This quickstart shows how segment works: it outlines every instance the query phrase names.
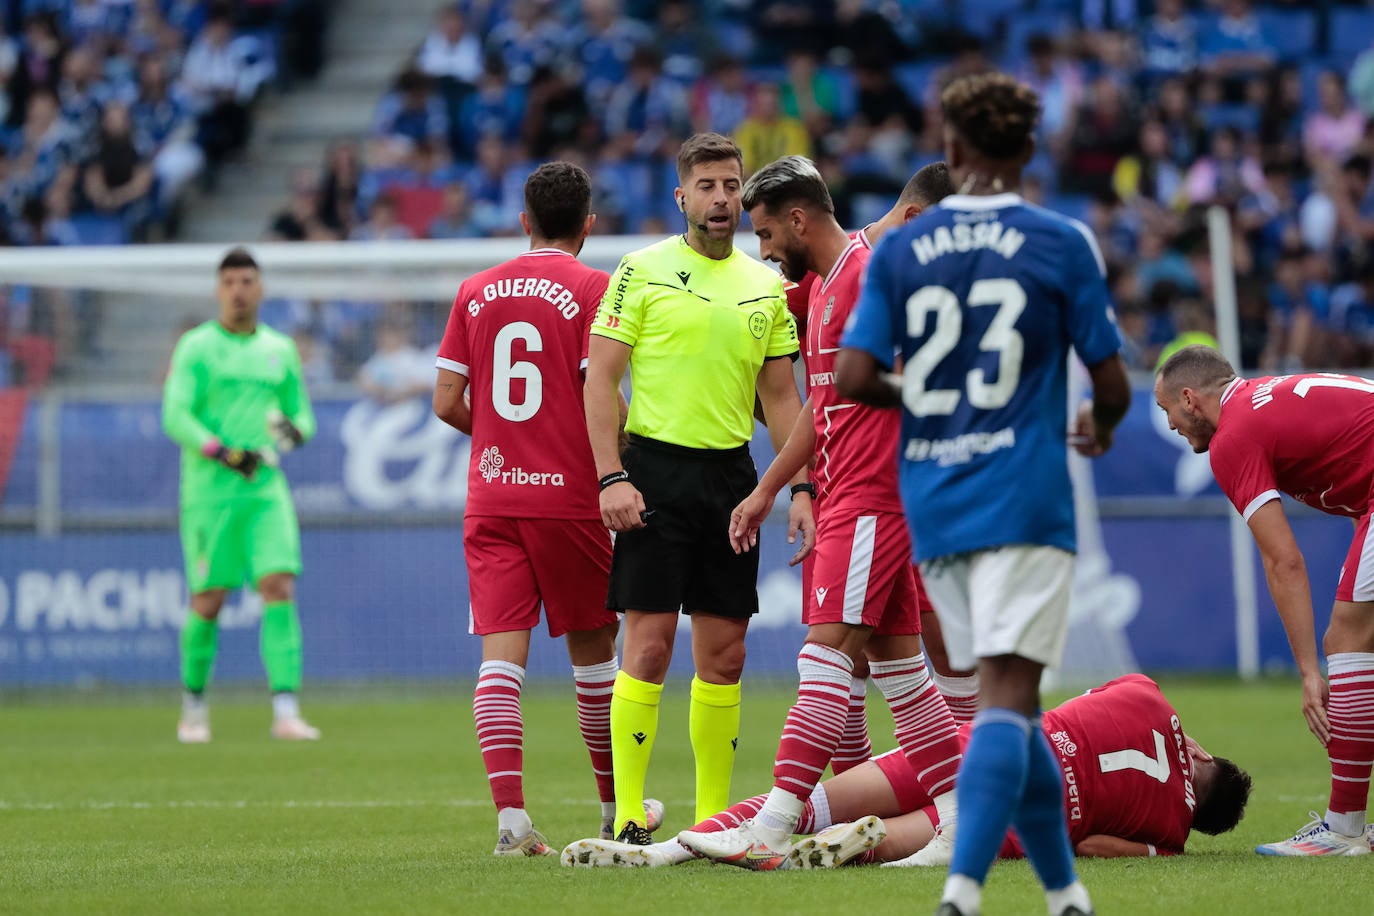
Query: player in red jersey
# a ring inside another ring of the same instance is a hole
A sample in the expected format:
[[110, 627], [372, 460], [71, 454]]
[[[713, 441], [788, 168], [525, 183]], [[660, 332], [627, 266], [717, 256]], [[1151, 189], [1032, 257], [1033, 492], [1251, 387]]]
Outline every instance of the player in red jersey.
[[589, 328], [610, 278], [576, 259], [596, 219], [590, 212], [591, 180], [582, 168], [564, 161], [542, 165], [526, 180], [522, 226], [530, 238], [530, 251], [471, 277], [460, 286], [438, 354], [434, 410], [443, 421], [472, 436], [463, 542], [470, 588], [470, 632], [482, 636], [483, 656], [473, 707], [480, 746], [498, 816], [497, 855], [553, 855], [524, 809], [522, 776], [523, 734], [520, 701], [532, 630], [538, 623], [541, 603], [551, 637], [565, 636], [576, 687], [579, 726], [591, 757], [602, 806], [603, 833], [614, 813], [608, 704], [618, 668], [615, 652], [618, 617], [604, 608], [612, 551], [610, 536], [601, 523], [595, 470], [583, 416], [582, 394]]
[[[1229, 760], [1208, 754], [1182, 728], [1178, 715], [1155, 683], [1144, 675], [1131, 673], [1044, 712], [1041, 725], [1058, 754], [1065, 784], [1065, 815], [1076, 854], [1097, 857], [1182, 855], [1190, 831], [1216, 835], [1232, 830], [1242, 818], [1251, 788], [1251, 777]], [[936, 812], [904, 754], [896, 750], [822, 783], [812, 795], [797, 825], [799, 832], [816, 834], [797, 843], [787, 865], [793, 868], [817, 868], [878, 862], [903, 865], [935, 837]], [[594, 853], [580, 866], [661, 866], [690, 861], [690, 853], [670, 841], [638, 849], [619, 862]], [[703, 832], [727, 830], [756, 815], [767, 796], [755, 796], [691, 829]], [[1000, 855], [1020, 858], [1022, 849], [1010, 831]], [[960, 729], [961, 744], [967, 742], [971, 725]]]
[[[804, 598], [808, 636], [798, 656], [799, 698], [788, 714], [774, 768], [774, 788], [756, 819], [736, 829], [709, 833], [683, 832], [678, 839], [697, 853], [722, 862], [763, 870], [777, 867], [787, 859], [797, 818], [842, 739], [855, 659], [866, 653], [872, 676], [894, 712], [897, 737], [944, 816], [943, 848], [947, 853], [954, 820], [954, 782], [961, 758], [954, 722], [925, 665], [919, 644], [920, 616], [908, 534], [898, 493], [895, 455], [900, 417], [840, 399], [833, 386], [833, 362], [845, 320], [856, 302], [869, 248], [848, 236], [835, 220], [830, 193], [813, 163], [802, 156], [787, 156], [763, 167], [748, 180], [742, 194], [765, 260], [779, 261], [785, 276], [795, 281], [811, 270], [825, 279], [812, 287], [805, 351], [810, 395], [785, 445], [754, 491], [732, 513], [730, 537], [736, 553], [755, 547], [760, 523], [769, 514], [776, 492], [815, 456], [814, 485], [794, 485], [792, 498], [815, 498], [820, 508], [810, 586]], [[938, 865], [942, 844], [934, 844], [929, 858]]]
[[[1302, 708], [1311, 732], [1326, 746], [1331, 768], [1331, 790], [1326, 816], [1317, 816], [1291, 839], [1256, 847], [1260, 854], [1291, 856], [1370, 854], [1365, 822], [1369, 783], [1374, 763], [1374, 538], [1370, 537], [1371, 495], [1374, 490], [1374, 381], [1345, 375], [1309, 374], [1242, 380], [1222, 355], [1207, 347], [1189, 346], [1172, 355], [1158, 371], [1154, 393], [1170, 424], [1199, 453], [1208, 452], [1216, 481], [1249, 525], [1260, 551], [1269, 588], [1288, 637], [1302, 680]], [[1329, 683], [1322, 678], [1316, 643], [1310, 587], [1304, 562], [1282, 508], [1281, 492], [1324, 512], [1353, 519], [1354, 536], [1340, 574], [1331, 621], [1323, 639]]]

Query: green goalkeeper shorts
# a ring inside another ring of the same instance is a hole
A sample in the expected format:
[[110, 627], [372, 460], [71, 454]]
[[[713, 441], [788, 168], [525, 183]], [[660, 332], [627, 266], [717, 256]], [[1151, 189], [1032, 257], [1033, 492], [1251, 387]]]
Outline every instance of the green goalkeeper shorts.
[[238, 500], [222, 503], [182, 507], [180, 526], [188, 589], [193, 594], [212, 589], [234, 589], [246, 584], [255, 584], [266, 575], [274, 573], [300, 574], [302, 564], [298, 523], [292, 502], [288, 499]]

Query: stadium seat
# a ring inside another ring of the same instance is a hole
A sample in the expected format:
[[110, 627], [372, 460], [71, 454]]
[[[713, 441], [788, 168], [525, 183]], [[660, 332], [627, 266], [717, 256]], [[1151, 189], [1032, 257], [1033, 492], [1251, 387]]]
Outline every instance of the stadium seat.
[[992, 40], [998, 37], [1005, 21], [1024, 7], [1023, 0], [963, 0], [960, 10], [961, 27], [967, 32], [985, 40]]
[[69, 218], [81, 245], [122, 245], [130, 241], [123, 221], [120, 217], [96, 213], [78, 213]]
[[1056, 194], [1050, 196], [1045, 202], [1047, 208], [1070, 218], [1082, 221], [1087, 220], [1092, 201], [1088, 195], [1072, 194]]
[[1360, 53], [1374, 45], [1374, 10], [1364, 9], [1336, 8], [1331, 13], [1328, 36], [1329, 53], [1340, 63], [1342, 71], [1346, 71]]
[[1264, 34], [1274, 45], [1281, 61], [1287, 63], [1297, 62], [1311, 57], [1316, 50], [1318, 30], [1317, 11], [1313, 9], [1266, 9], [1258, 9], [1256, 14]]

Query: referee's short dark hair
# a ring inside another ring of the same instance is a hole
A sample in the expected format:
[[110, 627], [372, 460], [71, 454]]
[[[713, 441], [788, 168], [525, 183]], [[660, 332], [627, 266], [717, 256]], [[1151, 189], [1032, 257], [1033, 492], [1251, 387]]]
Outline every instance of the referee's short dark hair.
[[680, 184], [684, 184], [696, 165], [713, 162], [734, 160], [743, 173], [743, 155], [737, 144], [728, 137], [715, 132], [702, 132], [693, 135], [683, 142], [677, 160], [677, 171]]
[[223, 257], [216, 271], [220, 273], [230, 269], [245, 268], [260, 270], [259, 265], [246, 247], [236, 246], [227, 252]]
[[534, 234], [549, 240], [565, 240], [577, 238], [585, 223], [591, 207], [591, 178], [584, 168], [568, 161], [554, 161], [540, 165], [527, 179], [524, 186], [525, 211]]
[[741, 204], [745, 210], [751, 210], [762, 204], [770, 215], [776, 215], [786, 208], [802, 206], [834, 215], [834, 204], [824, 180], [814, 163], [805, 156], [789, 155], [776, 160], [759, 169], [746, 181], [741, 194]]

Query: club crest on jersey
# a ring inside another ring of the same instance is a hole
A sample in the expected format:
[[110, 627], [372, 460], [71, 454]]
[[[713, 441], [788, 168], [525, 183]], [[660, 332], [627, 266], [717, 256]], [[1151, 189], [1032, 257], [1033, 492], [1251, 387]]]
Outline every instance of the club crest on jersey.
[[501, 474], [501, 470], [504, 465], [504, 457], [496, 446], [490, 446], [483, 450], [479, 463], [479, 472], [488, 484]]
[[762, 340], [768, 328], [768, 323], [767, 316], [761, 311], [757, 311], [752, 313], [749, 319], [749, 329], [752, 335], [757, 339]]
[[829, 297], [823, 311], [822, 322], [823, 325], [827, 325], [830, 323], [835, 302], [835, 296], [833, 295]]
[[822, 606], [829, 589], [825, 587], [819, 587], [815, 589], [817, 600], [817, 605]]
[[1068, 757], [1076, 755], [1077, 747], [1066, 731], [1061, 730], [1050, 735], [1051, 739], [1056, 746], [1061, 756]]

